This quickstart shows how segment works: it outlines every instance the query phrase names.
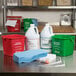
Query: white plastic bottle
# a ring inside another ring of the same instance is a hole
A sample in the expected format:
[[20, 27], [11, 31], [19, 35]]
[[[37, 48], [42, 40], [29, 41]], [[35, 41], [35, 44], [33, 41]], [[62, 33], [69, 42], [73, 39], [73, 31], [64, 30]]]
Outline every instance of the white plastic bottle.
[[54, 34], [53, 33], [52, 27], [48, 24], [46, 24], [42, 31], [40, 35], [40, 41], [41, 39], [40, 45], [41, 43], [41, 49], [45, 49], [48, 53], [51, 53], [51, 38]]
[[33, 24], [31, 24], [29, 29], [28, 30], [25, 35], [27, 38], [27, 50], [31, 50], [40, 49], [40, 39], [37, 27]]

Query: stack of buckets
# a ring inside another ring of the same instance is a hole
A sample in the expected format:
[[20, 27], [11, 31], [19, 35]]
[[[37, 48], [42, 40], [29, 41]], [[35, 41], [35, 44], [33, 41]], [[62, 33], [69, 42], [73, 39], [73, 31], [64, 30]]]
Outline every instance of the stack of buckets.
[[12, 35], [6, 35], [2, 36], [3, 42], [4, 53], [5, 55], [14, 56], [12, 55], [16, 52], [24, 51], [25, 50], [24, 47], [24, 43], [26, 46], [26, 50], [29, 50], [40, 49], [40, 48], [45, 50], [49, 53], [51, 53], [61, 56], [68, 56], [73, 54], [74, 46], [74, 44], [75, 36], [69, 35], [54, 35], [53, 32], [52, 27], [47, 24], [46, 25], [42, 31], [40, 35], [39, 35], [37, 27], [33, 24], [31, 24], [29, 29], [27, 31], [25, 35], [26, 36], [14, 34]]
[[[8, 32], [20, 32], [21, 27], [24, 27], [24, 32], [25, 32], [29, 29], [30, 25], [31, 24], [35, 24], [35, 26], [38, 26], [38, 22], [37, 19], [33, 18], [28, 18], [22, 19], [22, 16], [7, 16], [7, 20], [6, 24], [5, 24]], [[15, 21], [15, 25], [14, 23]], [[10, 23], [11, 23], [11, 24], [10, 25]]]

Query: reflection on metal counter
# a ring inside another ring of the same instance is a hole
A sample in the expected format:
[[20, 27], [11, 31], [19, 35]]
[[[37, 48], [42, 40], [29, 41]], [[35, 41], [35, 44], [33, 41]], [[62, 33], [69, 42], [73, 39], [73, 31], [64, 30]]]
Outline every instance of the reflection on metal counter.
[[[57, 67], [51, 67], [50, 64], [48, 65], [41, 66], [44, 65], [38, 62], [39, 61], [34, 61], [30, 63], [26, 63], [18, 64], [14, 62], [13, 63], [12, 57], [7, 56], [3, 56], [3, 52], [0, 52], [0, 61], [1, 59], [0, 64], [0, 72], [20, 72], [18, 73], [22, 72], [27, 73], [28, 72], [41, 73], [76, 73], [76, 52], [74, 52], [74, 54], [70, 56], [64, 57], [61, 58], [61, 59], [63, 63], [64, 61], [65, 65], [64, 67], [59, 67], [61, 66]], [[57, 62], [60, 63], [61, 61]]]
[[12, 57], [10, 56], [4, 55], [3, 66], [3, 70], [6, 71], [17, 71], [18, 70], [17, 66], [13, 61]]

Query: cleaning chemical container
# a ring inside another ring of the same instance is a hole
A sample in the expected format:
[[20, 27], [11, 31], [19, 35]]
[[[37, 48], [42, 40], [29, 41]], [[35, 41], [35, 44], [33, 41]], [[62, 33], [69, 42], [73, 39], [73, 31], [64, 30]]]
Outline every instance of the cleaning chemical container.
[[27, 31], [30, 26], [30, 24], [34, 24], [33, 23], [31, 18], [27, 18], [23, 19], [24, 31], [25, 33]]
[[69, 35], [56, 35], [52, 37], [52, 53], [60, 56], [68, 56], [73, 54], [74, 46], [75, 36]]
[[40, 47], [40, 40], [38, 31], [37, 27], [33, 24], [31, 24], [29, 29], [28, 30], [25, 35], [27, 38], [27, 47], [26, 45], [27, 50], [32, 50], [41, 48]]
[[20, 27], [21, 23], [20, 19], [8, 19], [5, 25], [6, 25], [8, 32], [20, 32]]
[[41, 48], [44, 49], [49, 53], [51, 52], [51, 38], [54, 34], [53, 33], [52, 27], [48, 24], [46, 24], [46, 25], [43, 29], [40, 35], [41, 44], [40, 42], [41, 46]]
[[24, 51], [24, 45], [26, 37], [22, 35], [14, 34], [10, 35], [4, 35], [2, 36], [3, 44], [3, 50], [4, 48], [3, 52], [4, 50], [4, 55], [13, 56], [13, 55], [15, 52], [19, 52]]

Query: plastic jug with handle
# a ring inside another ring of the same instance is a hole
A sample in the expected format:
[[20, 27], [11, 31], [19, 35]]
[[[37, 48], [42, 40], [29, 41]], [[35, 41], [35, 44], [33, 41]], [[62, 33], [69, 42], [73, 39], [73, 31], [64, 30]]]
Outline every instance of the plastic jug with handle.
[[28, 30], [25, 35], [27, 38], [27, 50], [29, 50], [40, 49], [40, 39], [37, 27], [33, 24], [30, 24], [30, 28]]
[[53, 33], [52, 27], [47, 23], [43, 29], [40, 35], [40, 41], [41, 39], [40, 45], [41, 43], [41, 48], [44, 49], [49, 53], [51, 52], [51, 38], [54, 34]]

